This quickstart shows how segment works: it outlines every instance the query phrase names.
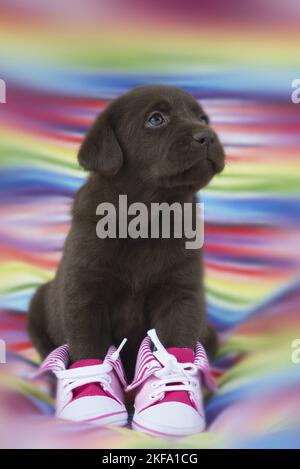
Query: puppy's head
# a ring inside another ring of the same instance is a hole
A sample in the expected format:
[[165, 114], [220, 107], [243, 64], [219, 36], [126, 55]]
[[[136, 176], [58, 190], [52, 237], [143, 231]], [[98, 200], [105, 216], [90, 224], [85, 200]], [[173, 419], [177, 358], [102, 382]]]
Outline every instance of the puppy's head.
[[99, 172], [108, 177], [117, 178], [120, 184], [150, 184], [154, 187], [195, 191], [206, 185], [214, 175], [222, 170], [224, 166], [224, 154], [223, 149], [215, 132], [210, 127], [208, 117], [196, 100], [187, 93], [180, 89], [168, 86], [142, 86], [131, 91], [112, 102], [98, 118], [86, 137], [79, 151], [79, 162], [86, 170]]

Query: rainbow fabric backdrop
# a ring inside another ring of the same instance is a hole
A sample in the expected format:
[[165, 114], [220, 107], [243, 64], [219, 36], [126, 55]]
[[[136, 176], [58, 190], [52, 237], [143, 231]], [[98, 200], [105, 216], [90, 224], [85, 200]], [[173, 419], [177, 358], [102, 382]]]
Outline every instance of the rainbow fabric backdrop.
[[[300, 240], [300, 106], [291, 102], [291, 80], [300, 77], [299, 35], [297, 28], [300, 12], [295, 2], [261, 2], [255, 1], [241, 9], [241, 1], [211, 2], [211, 8], [192, 1], [140, 2], [52, 1], [36, 2], [11, 0], [0, 3], [0, 78], [6, 81], [6, 104], [0, 104], [0, 252], [1, 256], [0, 271], [0, 337], [7, 343], [7, 364], [0, 364], [0, 447], [130, 447], [300, 447], [300, 365], [292, 362], [292, 342], [300, 336]], [[208, 432], [176, 442], [153, 439], [126, 429], [105, 428], [96, 430], [84, 425], [66, 423], [53, 418], [53, 402], [46, 382], [32, 382], [27, 377], [39, 361], [26, 335], [26, 315], [29, 301], [36, 287], [52, 278], [60, 258], [65, 237], [69, 228], [71, 199], [86, 177], [77, 164], [76, 151], [89, 125], [110, 100], [133, 87], [147, 82], [179, 85], [201, 101], [226, 148], [227, 167], [200, 196], [205, 204], [205, 248], [207, 308], [209, 317], [220, 332], [222, 346], [214, 366], [219, 390], [207, 399]]]

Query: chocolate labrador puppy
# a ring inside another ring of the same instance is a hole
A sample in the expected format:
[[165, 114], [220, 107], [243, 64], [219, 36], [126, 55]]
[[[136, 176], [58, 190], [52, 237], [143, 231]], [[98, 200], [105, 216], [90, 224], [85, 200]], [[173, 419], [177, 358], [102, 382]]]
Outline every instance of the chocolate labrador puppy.
[[43, 358], [57, 346], [69, 343], [72, 362], [87, 358], [104, 358], [110, 344], [118, 345], [125, 336], [129, 341], [121, 352], [128, 379], [132, 378], [138, 348], [148, 329], [155, 328], [165, 347], [194, 347], [199, 339], [211, 356], [214, 352], [217, 344], [215, 332], [207, 323], [205, 312], [201, 249], [186, 249], [184, 236], [180, 239], [174, 237], [172, 230], [170, 238], [147, 239], [115, 238], [98, 239], [95, 228], [99, 219], [95, 209], [102, 201], [115, 205], [117, 216], [119, 195], [127, 194], [128, 204], [141, 201], [148, 206], [154, 202], [196, 203], [195, 194], [224, 168], [224, 152], [216, 134], [209, 125], [208, 117], [196, 100], [183, 90], [169, 86], [143, 86], [129, 92], [112, 102], [99, 116], [82, 143], [78, 157], [80, 165], [91, 174], [76, 195], [72, 212], [72, 225], [64, 247], [63, 257], [54, 280], [40, 287], [32, 299], [29, 314], [29, 333], [37, 349]]

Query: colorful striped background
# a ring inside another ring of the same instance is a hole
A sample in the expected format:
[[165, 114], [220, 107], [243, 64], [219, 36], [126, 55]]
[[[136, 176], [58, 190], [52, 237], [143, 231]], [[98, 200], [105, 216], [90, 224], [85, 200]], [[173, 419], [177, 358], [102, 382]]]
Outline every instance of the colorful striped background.
[[[0, 365], [1, 384], [0, 407], [2, 416], [0, 426], [1, 445], [5, 447], [167, 447], [176, 445], [186, 447], [300, 447], [300, 366], [291, 362], [291, 342], [300, 336], [300, 252], [299, 245], [300, 209], [300, 105], [291, 104], [291, 81], [300, 77], [299, 38], [297, 28], [300, 12], [295, 3], [285, 1], [283, 10], [272, 2], [254, 2], [243, 9], [238, 6], [244, 2], [230, 1], [231, 16], [222, 2], [214, 1], [212, 11], [208, 6], [201, 11], [197, 2], [154, 2], [151, 9], [146, 2], [94, 2], [45, 1], [38, 5], [33, 2], [12, 0], [0, 3], [0, 76], [7, 84], [7, 104], [0, 104], [0, 276], [0, 338], [6, 340], [8, 364]], [[59, 261], [70, 220], [69, 212], [73, 195], [86, 178], [76, 162], [76, 151], [89, 125], [110, 100], [133, 87], [144, 83], [162, 83], [179, 85], [201, 101], [226, 148], [227, 162], [225, 170], [201, 195], [205, 205], [205, 249], [207, 306], [209, 318], [217, 326], [223, 344], [214, 367], [220, 390], [207, 401], [208, 432], [174, 443], [149, 438], [126, 429], [93, 430], [84, 426], [67, 424], [52, 419], [53, 401], [44, 382], [32, 383], [26, 377], [38, 361], [25, 332], [28, 302], [36, 287], [52, 277]], [[24, 417], [28, 431], [24, 432]]]

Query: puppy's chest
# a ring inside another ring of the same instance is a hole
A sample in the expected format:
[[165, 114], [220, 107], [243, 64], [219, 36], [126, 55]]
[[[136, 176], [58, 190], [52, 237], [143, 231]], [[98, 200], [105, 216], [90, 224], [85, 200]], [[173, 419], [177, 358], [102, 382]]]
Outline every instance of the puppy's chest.
[[137, 288], [154, 283], [159, 280], [162, 276], [172, 269], [176, 262], [184, 253], [181, 247], [181, 243], [165, 240], [166, 242], [159, 240], [129, 240], [129, 242], [121, 243], [115, 257], [114, 262], [112, 267], [125, 283]]

